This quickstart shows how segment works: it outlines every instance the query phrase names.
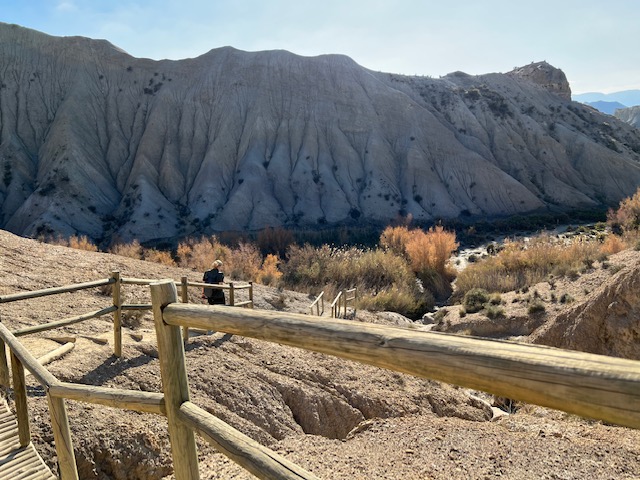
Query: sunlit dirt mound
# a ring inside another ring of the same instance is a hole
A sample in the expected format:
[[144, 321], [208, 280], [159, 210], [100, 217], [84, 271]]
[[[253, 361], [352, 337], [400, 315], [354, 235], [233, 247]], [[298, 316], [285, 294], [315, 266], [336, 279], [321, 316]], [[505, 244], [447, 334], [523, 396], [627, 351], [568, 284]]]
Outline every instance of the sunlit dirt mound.
[[640, 252], [626, 251], [613, 259], [621, 269], [616, 272], [612, 272], [598, 288], [588, 295], [584, 302], [578, 304], [557, 316], [554, 321], [533, 332], [531, 340], [538, 343], [599, 354], [640, 360], [640, 274]]

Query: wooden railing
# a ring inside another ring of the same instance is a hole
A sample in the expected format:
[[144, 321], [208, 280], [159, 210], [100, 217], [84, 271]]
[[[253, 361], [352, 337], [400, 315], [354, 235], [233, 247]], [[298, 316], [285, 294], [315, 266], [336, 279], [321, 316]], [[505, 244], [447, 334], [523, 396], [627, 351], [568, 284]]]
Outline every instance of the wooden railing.
[[[121, 277], [119, 271], [111, 272], [111, 278], [88, 282], [0, 296], [0, 304], [72, 292], [110, 285], [112, 286], [112, 305], [98, 310], [64, 319], [28, 327], [12, 332], [16, 336], [21, 336], [46, 331], [100, 317], [107, 314], [113, 313], [114, 348], [114, 355], [122, 357], [122, 315], [124, 311], [146, 310], [150, 311], [152, 307], [150, 303], [144, 304], [122, 304], [122, 285], [149, 285], [157, 280], [126, 277]], [[232, 306], [250, 308], [254, 308], [253, 287], [253, 282], [220, 284], [209, 284], [198, 282], [189, 282], [187, 277], [182, 277], [180, 284], [183, 302], [188, 303], [188, 287], [224, 289], [228, 291], [228, 304]], [[248, 295], [248, 300], [236, 302], [236, 293], [247, 289]], [[189, 339], [188, 330], [184, 329], [185, 342]]]
[[339, 318], [340, 316], [342, 302], [344, 294], [344, 292], [340, 290], [332, 302], [330, 306], [331, 310], [331, 318]]
[[347, 318], [347, 309], [350, 304], [352, 308], [352, 316], [355, 317], [356, 311], [357, 292], [357, 288], [350, 289], [339, 291], [335, 298], [331, 304], [331, 318]]
[[65, 398], [118, 408], [150, 413], [166, 414], [163, 395], [159, 393], [144, 392], [74, 384], [60, 381], [43, 366], [33, 356], [4, 325], [0, 322], [0, 380], [5, 387], [10, 386], [8, 366], [6, 360], [6, 346], [10, 348], [11, 368], [20, 446], [25, 447], [31, 442], [30, 425], [27, 404], [27, 393], [24, 368], [26, 368], [43, 388], [47, 397], [60, 475], [63, 480], [78, 480], [78, 475], [66, 407], [64, 402]]
[[[640, 428], [640, 362], [542, 346], [410, 330], [402, 328], [315, 317], [299, 314], [264, 311], [244, 311], [221, 306], [207, 306], [178, 303], [175, 286], [169, 281], [151, 285], [152, 297], [170, 428], [169, 432], [174, 456], [182, 453], [185, 466], [175, 470], [177, 480], [199, 478], [192, 470], [197, 458], [191, 430], [203, 431], [212, 417], [204, 411], [193, 415], [188, 392], [183, 343], [179, 337], [180, 327], [198, 328], [254, 338], [302, 348], [388, 369], [453, 384], [634, 428]], [[236, 461], [247, 469], [255, 460], [241, 455]], [[208, 431], [205, 437], [215, 444], [223, 433]], [[160, 347], [160, 336], [167, 338]]]
[[[114, 355], [122, 356], [121, 318], [122, 312], [128, 310], [150, 310], [153, 304], [122, 304], [121, 286], [125, 284], [150, 285], [154, 280], [119, 277], [119, 272], [113, 272], [110, 278], [96, 281], [0, 296], [0, 304], [112, 285], [113, 305], [96, 311], [64, 319], [24, 328], [11, 333], [4, 324], [0, 323], [0, 383], [7, 388], [13, 383], [19, 442], [22, 448], [31, 442], [30, 424], [27, 406], [27, 393], [25, 377], [25, 368], [43, 388], [46, 393], [61, 478], [77, 480], [78, 476], [65, 401], [67, 399], [142, 412], [167, 415], [164, 394], [75, 384], [60, 381], [39, 362], [20, 342], [17, 337], [49, 330], [95, 318], [107, 314], [114, 313]], [[229, 426], [224, 426], [225, 434], [242, 442], [246, 445], [239, 455], [256, 454], [268, 457], [281, 464], [285, 469], [289, 469], [290, 462], [258, 444]], [[235, 285], [231, 283], [227, 285], [218, 285], [214, 287], [227, 289], [230, 293], [229, 298], [231, 304], [253, 308], [253, 283]], [[187, 287], [201, 287], [210, 285], [190, 282], [184, 276], [180, 284], [185, 304], [188, 300]], [[249, 301], [235, 302], [234, 291], [248, 289]], [[186, 419], [199, 415], [199, 408], [191, 404], [185, 410]], [[266, 475], [259, 478], [316, 478], [311, 475], [271, 476]], [[6, 353], [6, 346], [10, 348], [11, 369], [11, 381]], [[212, 428], [209, 421], [203, 431], [205, 435]], [[175, 290], [177, 284], [170, 279], [170, 283]], [[294, 466], [290, 471], [303, 471]]]
[[316, 308], [316, 312], [315, 315], [319, 316], [323, 315], [324, 311], [324, 291], [322, 291], [315, 299], [310, 306], [310, 314], [314, 316], [314, 307]]
[[[10, 384], [4, 345], [10, 348], [12, 376], [21, 445], [29, 444], [30, 438], [24, 368], [43, 386], [48, 401], [60, 471], [63, 480], [78, 478], [65, 403], [66, 399], [167, 416], [176, 480], [194, 480], [199, 478], [195, 438], [196, 431], [223, 453], [261, 479], [312, 479], [316, 477], [219, 420], [190, 401], [182, 329], [195, 328], [245, 336], [306, 349], [430, 379], [442, 381], [629, 427], [640, 428], [640, 362], [548, 347], [452, 335], [297, 314], [192, 304], [179, 302], [176, 282], [170, 279], [150, 284], [151, 296], [164, 394], [73, 384], [59, 381], [28, 352], [15, 336], [0, 322], [0, 382]], [[117, 279], [112, 278], [101, 282], [88, 282], [93, 286], [115, 283]], [[15, 296], [0, 296], [0, 301], [16, 300]], [[26, 293], [17, 295], [22, 299], [30, 298]], [[43, 291], [31, 292], [40, 297]]]

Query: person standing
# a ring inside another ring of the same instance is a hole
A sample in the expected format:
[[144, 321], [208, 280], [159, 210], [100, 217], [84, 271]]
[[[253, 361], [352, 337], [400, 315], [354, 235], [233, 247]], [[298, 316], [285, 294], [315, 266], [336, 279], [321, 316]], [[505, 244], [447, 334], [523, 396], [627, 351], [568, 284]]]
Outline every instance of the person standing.
[[[211, 269], [205, 272], [203, 278], [203, 282], [210, 284], [221, 284], [224, 280], [224, 273], [220, 271], [220, 269], [224, 263], [220, 260], [216, 260], [211, 264]], [[206, 297], [210, 305], [220, 304], [225, 305], [225, 295], [223, 289], [213, 288], [205, 288], [203, 291], [204, 296]]]

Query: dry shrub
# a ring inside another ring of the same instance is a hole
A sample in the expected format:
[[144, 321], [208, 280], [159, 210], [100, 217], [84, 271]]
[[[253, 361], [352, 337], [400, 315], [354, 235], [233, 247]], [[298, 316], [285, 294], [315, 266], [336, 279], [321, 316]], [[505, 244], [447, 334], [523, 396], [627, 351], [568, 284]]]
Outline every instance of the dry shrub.
[[226, 263], [231, 251], [227, 246], [221, 244], [216, 236], [215, 235], [208, 237], [202, 237], [198, 239], [186, 239], [178, 245], [176, 256], [178, 265], [182, 267], [189, 268], [204, 272], [209, 269], [214, 260], [219, 259]]
[[282, 276], [282, 272], [278, 268], [280, 261], [277, 255], [268, 254], [263, 262], [262, 266], [257, 276], [256, 281], [262, 284], [267, 285], [276, 285]]
[[133, 329], [138, 328], [141, 326], [143, 318], [147, 312], [139, 310], [130, 310], [122, 312], [122, 324], [124, 327]]
[[638, 189], [634, 195], [626, 198], [620, 202], [618, 210], [609, 210], [607, 216], [607, 222], [616, 233], [631, 231], [640, 229], [640, 189]]
[[223, 268], [227, 276], [236, 279], [240, 279], [248, 281], [255, 281], [262, 266], [262, 257], [259, 251], [255, 245], [250, 243], [239, 243], [237, 247], [231, 250], [226, 260]]
[[72, 248], [82, 250], [96, 252], [98, 251], [98, 247], [94, 243], [89, 240], [87, 236], [83, 235], [79, 237], [74, 235], [68, 239], [68, 246]]
[[138, 259], [142, 259], [143, 255], [143, 250], [138, 240], [133, 240], [132, 242], [127, 244], [123, 243], [119, 243], [112, 246], [109, 250], [110, 253], [130, 258]]
[[410, 230], [405, 226], [395, 226], [397, 227], [388, 226], [382, 233], [380, 237], [380, 245], [384, 248], [389, 249], [398, 255], [406, 255], [405, 247], [408, 242], [411, 235]]
[[313, 247], [306, 243], [304, 246], [293, 245], [288, 249], [287, 256], [287, 261], [282, 267], [283, 274], [282, 279], [283, 283], [286, 287], [301, 291], [309, 291], [313, 289], [322, 288], [325, 284], [328, 277], [326, 273], [329, 264], [331, 260], [331, 248], [326, 245], [319, 247]]
[[153, 249], [143, 249], [143, 258], [144, 260], [168, 266], [175, 266], [176, 264], [169, 252]]
[[283, 274], [282, 281], [286, 287], [302, 291], [315, 292], [322, 288], [329, 299], [331, 294], [349, 288], [358, 287], [359, 308], [370, 308], [378, 310], [393, 310], [411, 317], [423, 312], [433, 303], [433, 297], [427, 292], [421, 292], [418, 286], [414, 275], [406, 259], [390, 250], [376, 249], [372, 250], [355, 248], [332, 248], [326, 245], [316, 248], [307, 245], [301, 246], [292, 245], [288, 252], [288, 261], [282, 266]]
[[528, 242], [520, 241], [507, 243], [504, 249], [494, 256], [470, 265], [463, 271], [459, 273], [456, 282], [456, 296], [460, 297], [473, 288], [482, 288], [490, 292], [505, 292], [530, 286], [547, 279], [550, 275], [556, 276], [567, 276], [590, 265], [601, 256], [600, 247], [596, 241], [576, 241], [568, 244], [544, 234]]
[[446, 267], [452, 253], [459, 247], [454, 232], [446, 232], [442, 226], [432, 227], [426, 232], [421, 229], [410, 229], [404, 225], [395, 227], [387, 227], [383, 232], [380, 238], [380, 246], [407, 258], [413, 271], [421, 281], [425, 289], [429, 290], [439, 299], [444, 299], [450, 295], [451, 291], [450, 281], [454, 278], [454, 273]]
[[446, 265], [452, 254], [459, 246], [454, 232], [446, 232], [442, 226], [436, 226], [431, 228], [426, 232], [418, 229], [410, 231], [410, 235], [405, 246], [406, 251], [413, 269], [417, 273], [425, 271], [434, 270], [439, 274], [443, 276], [447, 275]]
[[387, 289], [375, 295], [364, 295], [358, 299], [358, 308], [374, 311], [391, 311], [401, 313], [406, 316], [412, 318], [418, 317], [433, 306], [433, 300], [426, 297], [417, 301], [414, 295], [394, 285]]
[[78, 236], [74, 235], [67, 238], [60, 236], [53, 238], [47, 238], [46, 243], [82, 250], [96, 252], [98, 251], [98, 247], [85, 235]]
[[258, 233], [256, 241], [258, 247], [262, 253], [266, 255], [271, 254], [276, 254], [283, 259], [289, 246], [295, 243], [295, 239], [292, 232], [280, 227], [276, 228], [268, 228], [263, 230]]
[[600, 248], [601, 252], [607, 255], [611, 255], [619, 252], [627, 248], [627, 244], [623, 238], [615, 234], [611, 234], [606, 236], [606, 237]]

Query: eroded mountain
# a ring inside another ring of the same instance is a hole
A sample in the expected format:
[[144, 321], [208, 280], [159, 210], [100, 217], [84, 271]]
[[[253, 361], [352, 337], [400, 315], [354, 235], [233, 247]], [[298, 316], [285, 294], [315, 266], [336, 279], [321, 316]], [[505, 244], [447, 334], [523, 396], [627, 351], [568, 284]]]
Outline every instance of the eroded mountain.
[[635, 106], [616, 110], [615, 117], [633, 126], [640, 128], [640, 106]]
[[78, 37], [53, 37], [14, 25], [0, 24], [0, 227], [22, 235], [82, 233], [97, 239], [149, 240], [228, 230], [252, 230], [272, 226], [322, 227], [335, 224], [385, 223], [406, 213], [425, 221], [462, 216], [506, 215], [545, 209], [582, 208], [614, 203], [634, 192], [640, 183], [640, 131], [570, 100], [570, 89], [563, 72], [543, 62], [502, 74], [471, 76], [458, 71], [438, 79], [373, 72], [338, 54], [306, 58], [283, 51], [248, 53], [228, 47], [216, 49], [194, 59], [157, 61], [135, 58], [107, 42]]

